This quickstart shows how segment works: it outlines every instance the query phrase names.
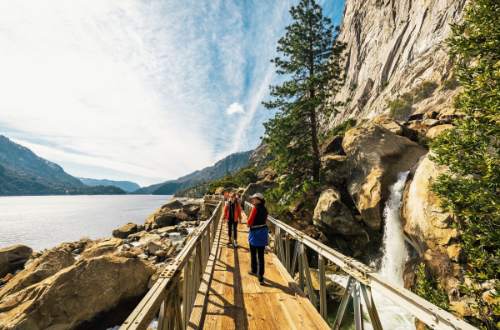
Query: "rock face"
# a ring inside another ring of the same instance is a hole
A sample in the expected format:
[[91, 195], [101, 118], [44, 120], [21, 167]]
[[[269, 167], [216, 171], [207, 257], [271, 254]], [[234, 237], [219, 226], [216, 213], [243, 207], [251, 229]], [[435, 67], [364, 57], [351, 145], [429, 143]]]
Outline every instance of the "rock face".
[[426, 152], [424, 148], [404, 137], [397, 135], [383, 127], [371, 122], [369, 122], [348, 130], [343, 138], [343, 147], [348, 157], [350, 172], [347, 188], [354, 201], [356, 207], [360, 213], [364, 222], [373, 230], [381, 229], [383, 204], [387, 198], [390, 185], [396, 181], [398, 173], [409, 170]]
[[18, 291], [31, 285], [39, 282], [65, 268], [73, 264], [75, 260], [71, 252], [64, 249], [57, 249], [57, 248], [48, 251], [32, 261], [20, 272], [4, 286], [0, 290], [0, 298]]
[[341, 200], [341, 196], [339, 192], [332, 188], [324, 191], [321, 194], [314, 210], [313, 221], [314, 224], [319, 227], [325, 232], [335, 234], [340, 234], [346, 236], [352, 236], [361, 235], [366, 232], [353, 217], [350, 210], [348, 208]]
[[146, 292], [149, 279], [153, 273], [153, 269], [140, 260], [110, 256], [103, 256], [98, 258], [83, 259], [71, 266], [49, 277], [35, 285], [30, 286], [12, 294], [4, 296], [0, 303], [0, 323], [3, 329], [66, 329], [73, 328], [85, 320], [89, 320], [101, 312], [111, 309], [124, 299], [140, 296]]
[[463, 282], [463, 268], [461, 264], [462, 249], [458, 243], [459, 232], [452, 226], [453, 215], [443, 210], [440, 206], [440, 199], [431, 191], [431, 186], [438, 176], [445, 172], [446, 168], [438, 165], [433, 162], [428, 154], [420, 161], [411, 181], [406, 187], [403, 198], [402, 211], [403, 228], [405, 233], [417, 249], [421, 259], [429, 268], [432, 273], [439, 281], [448, 294], [451, 302], [456, 301], [459, 284]]
[[[465, 0], [352, 0], [346, 1], [344, 18], [338, 40], [346, 43], [346, 82], [337, 97], [337, 101], [347, 101], [345, 109], [336, 117], [331, 120], [330, 125], [334, 126], [348, 118], [371, 118], [377, 114], [388, 113], [387, 101], [413, 89], [423, 81], [429, 80], [442, 83], [449, 78], [451, 66], [444, 42], [450, 33], [450, 23], [458, 21], [461, 17]], [[433, 96], [414, 105], [414, 112], [420, 113], [438, 105], [442, 108], [450, 106], [455, 90], [440, 90], [439, 96]]]
[[22, 245], [16, 245], [0, 249], [0, 277], [1, 277], [22, 267], [31, 255], [33, 251], [29, 247]]
[[442, 247], [446, 248], [458, 235], [457, 230], [451, 226], [453, 218], [451, 214], [443, 210], [440, 206], [440, 200], [431, 190], [431, 186], [438, 176], [446, 171], [445, 168], [436, 164], [426, 155], [420, 162], [416, 170], [412, 180], [407, 188], [403, 201], [402, 210], [404, 222], [404, 231], [419, 247], [421, 252], [430, 249], [436, 249]]

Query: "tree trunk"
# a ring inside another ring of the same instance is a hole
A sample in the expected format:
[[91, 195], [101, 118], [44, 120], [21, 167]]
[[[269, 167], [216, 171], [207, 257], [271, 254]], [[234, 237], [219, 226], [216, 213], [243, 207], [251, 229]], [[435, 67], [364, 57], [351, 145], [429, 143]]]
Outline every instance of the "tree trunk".
[[311, 133], [312, 144], [313, 154], [313, 162], [312, 166], [313, 174], [313, 180], [316, 182], [320, 182], [320, 155], [318, 142], [317, 129], [317, 121], [315, 109], [311, 109], [310, 113]]
[[[313, 181], [320, 183], [320, 155], [318, 143], [317, 124], [316, 109], [312, 108], [309, 111], [311, 130], [311, 135], [313, 154], [313, 162], [312, 167]], [[309, 78], [313, 79], [315, 74], [314, 55], [314, 48], [312, 36], [313, 34], [313, 28], [312, 24], [311, 17], [309, 17], [308, 21], [310, 37], [309, 38], [308, 60]], [[314, 100], [315, 96], [315, 88], [311, 86], [309, 92], [310, 100]]]

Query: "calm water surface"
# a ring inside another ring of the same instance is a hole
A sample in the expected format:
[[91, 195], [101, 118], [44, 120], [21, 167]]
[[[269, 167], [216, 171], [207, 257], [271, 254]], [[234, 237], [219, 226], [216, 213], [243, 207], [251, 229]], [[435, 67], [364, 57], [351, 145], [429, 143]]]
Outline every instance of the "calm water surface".
[[25, 244], [36, 250], [52, 247], [62, 242], [76, 241], [83, 237], [96, 238], [111, 236], [112, 230], [128, 222], [142, 224], [147, 216], [168, 200], [172, 196], [152, 195], [111, 195], [83, 196], [33, 196], [11, 197], [0, 197], [0, 248], [14, 244]]

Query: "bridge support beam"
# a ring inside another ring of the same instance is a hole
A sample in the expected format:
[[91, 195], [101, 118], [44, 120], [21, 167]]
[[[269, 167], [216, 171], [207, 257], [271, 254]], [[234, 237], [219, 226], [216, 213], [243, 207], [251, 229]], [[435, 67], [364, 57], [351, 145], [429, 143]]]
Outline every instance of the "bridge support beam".
[[368, 313], [370, 317], [372, 326], [373, 326], [374, 330], [383, 330], [382, 325], [377, 311], [374, 303], [370, 287], [363, 284], [360, 284], [361, 291], [367, 308]]
[[303, 244], [301, 247], [302, 270], [304, 274], [303, 277], [304, 277], [307, 290], [307, 294], [312, 304], [317, 308], [318, 304], [317, 301], [317, 297], [313, 287], [311, 275], [308, 260], [306, 248]]
[[323, 257], [324, 256], [319, 255], [318, 260], [318, 276], [319, 280], [320, 308], [320, 313], [322, 317], [326, 320], [327, 318], [327, 311], [326, 290], [326, 286], [325, 265], [325, 261]]
[[349, 276], [347, 283], [346, 288], [342, 297], [340, 305], [337, 311], [336, 317], [332, 328], [335, 330], [339, 330], [348, 304], [351, 297], [354, 281], [351, 276], [350, 278]]

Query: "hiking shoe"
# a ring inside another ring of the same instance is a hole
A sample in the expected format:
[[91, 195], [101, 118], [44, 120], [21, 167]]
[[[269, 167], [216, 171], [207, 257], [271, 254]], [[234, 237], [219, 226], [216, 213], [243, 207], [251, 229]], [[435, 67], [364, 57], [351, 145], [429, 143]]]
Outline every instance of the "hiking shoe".
[[259, 276], [259, 283], [262, 284], [264, 283], [264, 277], [263, 276]]

